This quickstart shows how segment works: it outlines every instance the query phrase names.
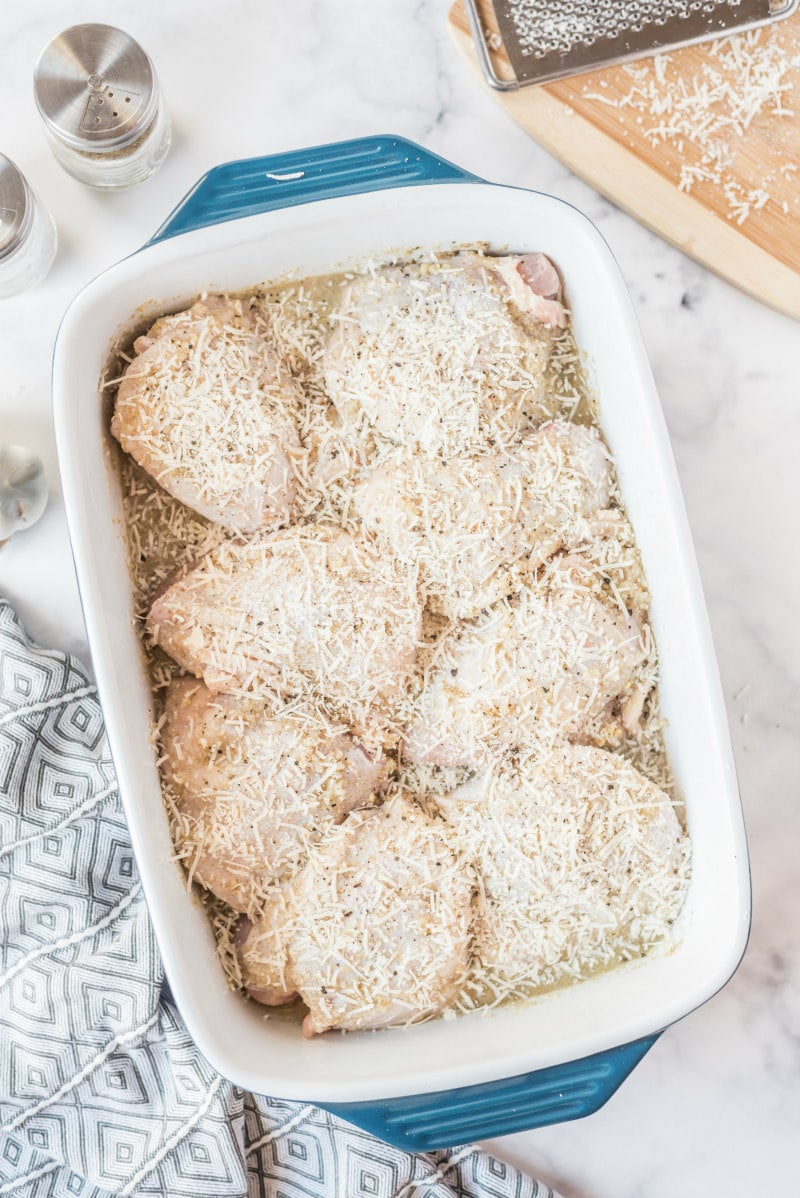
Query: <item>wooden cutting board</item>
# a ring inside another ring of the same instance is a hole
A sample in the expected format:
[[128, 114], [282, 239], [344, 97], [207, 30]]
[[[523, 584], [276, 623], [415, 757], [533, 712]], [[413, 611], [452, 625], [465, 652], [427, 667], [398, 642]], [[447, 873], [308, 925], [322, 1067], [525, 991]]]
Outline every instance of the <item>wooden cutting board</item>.
[[[730, 282], [781, 311], [800, 320], [800, 11], [777, 24], [714, 47], [708, 43], [671, 52], [659, 60], [649, 59], [506, 93], [487, 88], [509, 114], [552, 154], [625, 211]], [[459, 0], [450, 10], [449, 23], [459, 47], [480, 74], [465, 12]], [[773, 88], [776, 79], [782, 88], [779, 114], [758, 100], [755, 84]], [[497, 73], [509, 77], [509, 63], [501, 49], [493, 52]], [[491, 29], [489, 9], [484, 18]]]

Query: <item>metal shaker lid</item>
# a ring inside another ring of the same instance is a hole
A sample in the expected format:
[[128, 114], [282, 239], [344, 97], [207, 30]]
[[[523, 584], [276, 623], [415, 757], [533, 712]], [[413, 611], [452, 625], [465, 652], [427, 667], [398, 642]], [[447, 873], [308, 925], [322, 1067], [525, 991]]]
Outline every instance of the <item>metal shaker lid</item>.
[[84, 24], [70, 27], [52, 40], [43, 51], [34, 71], [34, 89], [36, 104], [46, 125], [57, 138], [74, 148], [97, 153], [128, 145], [146, 130], [156, 115], [158, 92], [155, 73], [148, 55], [132, 37], [117, 28], [101, 24]]
[[7, 257], [18, 248], [26, 236], [31, 224], [33, 209], [33, 200], [32, 195], [21, 172], [10, 159], [0, 153], [0, 259]]

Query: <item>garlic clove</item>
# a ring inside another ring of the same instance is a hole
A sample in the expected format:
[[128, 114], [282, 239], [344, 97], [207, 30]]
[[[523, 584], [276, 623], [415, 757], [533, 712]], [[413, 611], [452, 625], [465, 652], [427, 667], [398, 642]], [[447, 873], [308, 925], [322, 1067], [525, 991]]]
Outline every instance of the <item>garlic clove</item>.
[[24, 446], [0, 444], [0, 546], [15, 533], [28, 528], [37, 522], [46, 509], [48, 496], [47, 487], [43, 464], [36, 454]]

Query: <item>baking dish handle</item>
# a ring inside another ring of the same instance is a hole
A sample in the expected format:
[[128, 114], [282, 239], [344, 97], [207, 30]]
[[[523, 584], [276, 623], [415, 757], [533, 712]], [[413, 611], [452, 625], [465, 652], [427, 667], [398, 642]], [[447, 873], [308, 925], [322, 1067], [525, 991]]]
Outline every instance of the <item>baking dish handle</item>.
[[476, 177], [408, 140], [393, 136], [373, 136], [267, 156], [235, 161], [216, 166], [200, 179], [147, 244], [152, 244], [185, 232], [230, 220], [317, 200], [404, 186], [443, 182], [475, 181]]
[[659, 1033], [577, 1061], [515, 1077], [454, 1090], [353, 1104], [319, 1104], [326, 1110], [395, 1146], [413, 1152], [426, 1152], [575, 1119], [594, 1113], [610, 1098], [658, 1038]]

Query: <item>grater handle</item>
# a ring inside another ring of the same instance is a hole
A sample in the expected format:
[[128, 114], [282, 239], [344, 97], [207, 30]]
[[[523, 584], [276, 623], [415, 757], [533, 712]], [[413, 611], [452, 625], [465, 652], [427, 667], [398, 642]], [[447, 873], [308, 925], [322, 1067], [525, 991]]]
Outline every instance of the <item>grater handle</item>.
[[510, 1078], [449, 1091], [352, 1104], [318, 1104], [328, 1111], [395, 1146], [411, 1152], [428, 1152], [584, 1117], [595, 1112], [610, 1098], [659, 1037], [658, 1033], [577, 1061]]
[[388, 135], [351, 140], [279, 154], [230, 162], [215, 167], [205, 174], [179, 204], [147, 244], [152, 244], [195, 229], [311, 201], [404, 186], [443, 182], [475, 181], [476, 177], [408, 140]]

